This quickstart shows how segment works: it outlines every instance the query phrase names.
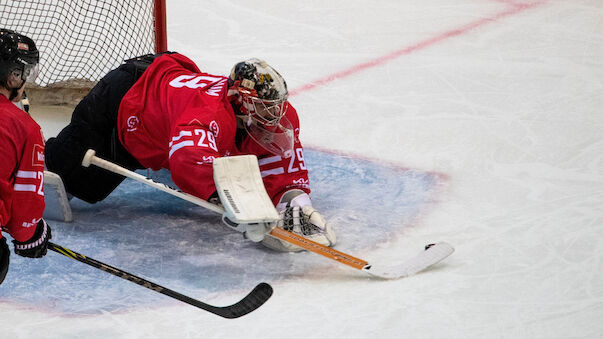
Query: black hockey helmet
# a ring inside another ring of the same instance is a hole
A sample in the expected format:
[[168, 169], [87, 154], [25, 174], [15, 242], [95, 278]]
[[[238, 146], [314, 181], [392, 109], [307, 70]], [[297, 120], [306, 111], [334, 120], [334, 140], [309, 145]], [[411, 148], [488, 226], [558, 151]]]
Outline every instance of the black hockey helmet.
[[22, 86], [26, 80], [33, 81], [38, 74], [39, 52], [34, 42], [31, 38], [8, 29], [0, 29], [0, 85], [6, 88], [10, 89], [7, 84], [9, 75], [20, 77], [23, 81], [18, 88]]

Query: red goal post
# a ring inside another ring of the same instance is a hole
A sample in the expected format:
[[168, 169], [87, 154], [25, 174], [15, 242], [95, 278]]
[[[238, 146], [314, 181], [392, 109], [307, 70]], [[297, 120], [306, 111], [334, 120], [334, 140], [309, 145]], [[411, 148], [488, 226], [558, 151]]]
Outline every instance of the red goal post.
[[63, 88], [82, 88], [86, 91], [109, 71], [117, 67], [125, 60], [139, 55], [167, 51], [166, 8], [166, 0], [15, 0], [0, 0], [0, 28], [10, 29], [31, 37], [35, 42], [40, 52], [40, 74], [34, 85], [28, 85], [28, 95], [34, 102], [36, 98], [30, 92], [43, 88], [53, 88], [55, 92]]

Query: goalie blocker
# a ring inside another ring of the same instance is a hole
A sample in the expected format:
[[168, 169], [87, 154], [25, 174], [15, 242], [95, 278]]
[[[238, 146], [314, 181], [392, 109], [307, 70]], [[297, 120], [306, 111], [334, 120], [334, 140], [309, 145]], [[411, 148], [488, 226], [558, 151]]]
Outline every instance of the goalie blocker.
[[264, 237], [275, 227], [279, 227], [302, 236], [326, 246], [333, 246], [336, 241], [335, 233], [322, 216], [312, 207], [310, 197], [305, 192], [296, 189], [286, 192], [275, 209], [274, 205], [266, 192], [260, 173], [256, 156], [251, 155], [216, 158], [213, 164], [215, 186], [224, 208], [223, 220], [225, 224], [238, 231], [244, 233], [245, 237], [255, 242], [260, 242], [271, 249], [281, 251], [301, 251], [303, 248], [273, 237]]
[[276, 226], [279, 216], [263, 186], [256, 156], [251, 155], [217, 158], [213, 161], [213, 175], [218, 195], [225, 210], [223, 217], [224, 223], [235, 230], [244, 233], [245, 237], [255, 242], [262, 241], [266, 233]]

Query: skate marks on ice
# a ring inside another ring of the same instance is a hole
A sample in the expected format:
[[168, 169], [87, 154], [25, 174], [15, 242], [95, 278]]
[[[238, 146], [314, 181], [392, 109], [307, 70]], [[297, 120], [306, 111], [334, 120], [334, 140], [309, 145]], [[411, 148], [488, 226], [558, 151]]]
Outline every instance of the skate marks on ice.
[[[226, 304], [238, 298], [260, 281], [275, 282], [297, 277], [324, 274], [356, 274], [347, 270], [327, 270], [334, 264], [311, 253], [275, 253], [245, 239], [222, 224], [219, 216], [202, 208], [127, 178], [107, 199], [92, 206], [75, 198], [71, 203], [74, 215], [74, 223], [49, 222], [53, 227], [53, 242], [187, 295], [216, 303]], [[361, 255], [397, 236], [404, 227], [414, 223], [419, 215], [436, 199], [443, 180], [438, 174], [387, 166], [371, 161], [314, 150], [305, 150], [305, 160], [309, 169], [314, 204], [334, 225], [338, 238], [338, 249]], [[0, 302], [9, 302], [68, 315], [83, 315], [130, 310], [135, 307], [157, 307], [178, 302], [54, 253], [49, 252], [44, 259], [30, 260], [11, 255], [11, 268], [0, 290]], [[157, 181], [171, 183], [168, 171], [150, 173], [142, 171]]]

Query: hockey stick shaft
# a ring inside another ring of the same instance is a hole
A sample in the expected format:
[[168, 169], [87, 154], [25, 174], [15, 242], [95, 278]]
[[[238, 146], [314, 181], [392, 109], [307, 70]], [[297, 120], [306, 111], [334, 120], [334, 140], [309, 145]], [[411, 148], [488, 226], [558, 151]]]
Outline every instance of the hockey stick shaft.
[[278, 227], [274, 227], [269, 234], [271, 236], [290, 243], [294, 244], [307, 250], [352, 267], [360, 270], [369, 264], [367, 261], [354, 257], [350, 255], [318, 243]]
[[225, 212], [224, 208], [216, 205], [187, 193], [179, 191], [164, 184], [156, 182], [151, 179], [116, 164], [100, 158], [96, 156], [94, 150], [88, 150], [83, 160], [82, 165], [87, 167], [91, 164], [109, 171], [135, 180], [146, 184], [150, 186], [183, 199], [217, 213], [222, 214]]
[[49, 242], [47, 248], [65, 256], [129, 281], [141, 286], [207, 311], [226, 318], [237, 318], [251, 312], [261, 306], [272, 294], [272, 288], [267, 283], [261, 283], [243, 299], [237, 303], [229, 306], [219, 307], [207, 304], [162, 286], [149, 281], [117, 268], [81, 254], [59, 245]]

